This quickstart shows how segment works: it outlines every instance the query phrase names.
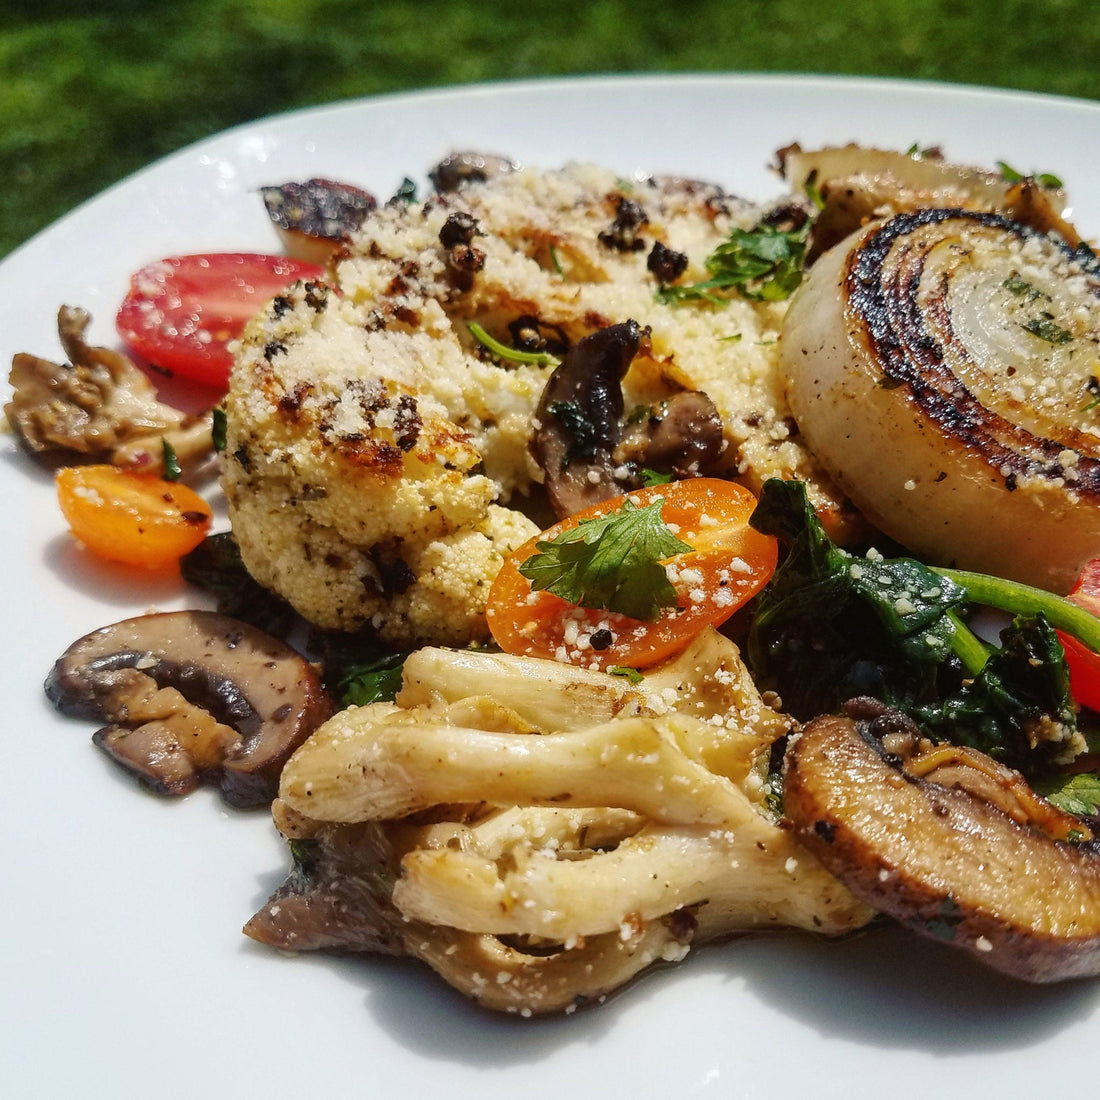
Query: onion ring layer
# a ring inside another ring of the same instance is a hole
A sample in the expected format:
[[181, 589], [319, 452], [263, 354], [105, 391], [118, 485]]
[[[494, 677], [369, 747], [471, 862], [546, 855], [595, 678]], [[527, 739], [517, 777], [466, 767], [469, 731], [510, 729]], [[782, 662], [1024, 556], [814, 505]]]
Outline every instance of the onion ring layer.
[[1100, 553], [1100, 262], [1086, 246], [1075, 248], [997, 214], [926, 208], [873, 224], [826, 253], [812, 268], [786, 316], [782, 348], [790, 404], [808, 444], [853, 502], [886, 534], [933, 561], [989, 572], [1059, 591], [1067, 590], [1084, 561]]

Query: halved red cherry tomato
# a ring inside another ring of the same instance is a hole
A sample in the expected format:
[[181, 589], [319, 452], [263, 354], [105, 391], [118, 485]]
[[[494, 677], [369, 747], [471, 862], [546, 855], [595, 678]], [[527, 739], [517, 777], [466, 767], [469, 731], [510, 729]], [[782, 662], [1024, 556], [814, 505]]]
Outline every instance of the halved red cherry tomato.
[[774, 571], [777, 559], [777, 541], [751, 528], [747, 522], [757, 503], [754, 495], [737, 484], [715, 479], [693, 479], [643, 489], [627, 495], [641, 509], [662, 498], [661, 517], [679, 539], [695, 548], [666, 560], [667, 571], [678, 596], [678, 606], [662, 610], [655, 621], [645, 621], [614, 612], [581, 607], [547, 591], [533, 591], [531, 582], [519, 572], [519, 565], [536, 552], [536, 543], [550, 540], [586, 519], [597, 518], [622, 509], [625, 497], [614, 498], [564, 520], [522, 546], [505, 563], [490, 590], [486, 615], [493, 638], [508, 653], [549, 658], [589, 667], [650, 667], [684, 648], [706, 626], [722, 623], [764, 586]]
[[[1093, 710], [1100, 711], [1100, 655], [1069, 635], [1059, 631], [1058, 635], [1063, 647], [1070, 676], [1071, 693], [1078, 703]], [[1067, 595], [1067, 599], [1100, 618], [1100, 559], [1094, 559], [1087, 562], [1073, 588]]]
[[181, 556], [197, 546], [205, 537], [211, 521], [211, 508], [201, 497], [185, 485], [107, 465], [65, 467], [57, 473], [56, 481], [60, 507], [74, 535], [95, 554], [106, 559], [155, 570], [174, 566]]
[[173, 256], [145, 266], [132, 276], [130, 288], [116, 316], [116, 329], [128, 348], [143, 360], [160, 369], [213, 386], [226, 387], [232, 358], [225, 345], [242, 334], [245, 324], [270, 300], [299, 279], [324, 279], [326, 272], [321, 266], [279, 256], [238, 253]]

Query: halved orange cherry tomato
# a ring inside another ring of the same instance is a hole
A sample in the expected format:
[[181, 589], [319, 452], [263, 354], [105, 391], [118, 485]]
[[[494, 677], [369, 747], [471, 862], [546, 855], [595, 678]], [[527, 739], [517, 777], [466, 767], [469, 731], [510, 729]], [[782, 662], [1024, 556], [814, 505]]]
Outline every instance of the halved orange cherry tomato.
[[272, 298], [300, 279], [323, 279], [326, 273], [323, 267], [281, 256], [242, 253], [173, 256], [145, 266], [132, 276], [130, 288], [116, 316], [116, 329], [129, 349], [152, 366], [205, 384], [225, 388], [233, 360], [226, 343], [240, 336], [247, 322]]
[[618, 497], [569, 517], [522, 546], [506, 561], [490, 590], [486, 615], [493, 638], [507, 653], [551, 658], [588, 667], [650, 667], [684, 648], [705, 626], [723, 623], [765, 585], [776, 568], [777, 542], [747, 524], [757, 502], [753, 494], [733, 482], [701, 478], [646, 488], [627, 495], [641, 509], [662, 498], [661, 517], [677, 537], [695, 549], [666, 560], [667, 572], [678, 595], [678, 606], [662, 610], [654, 622], [643, 621], [615, 612], [585, 608], [545, 591], [533, 591], [531, 582], [520, 573], [519, 565], [536, 552], [536, 543], [550, 540], [586, 519], [597, 518], [621, 509], [626, 498]]
[[64, 468], [58, 472], [56, 479], [60, 507], [75, 537], [97, 555], [106, 559], [151, 569], [162, 569], [176, 564], [181, 556], [197, 546], [205, 537], [211, 521], [211, 509], [201, 497], [185, 485], [107, 465], [91, 465]]
[[[1076, 702], [1093, 710], [1100, 711], [1100, 656], [1074, 637], [1059, 631], [1058, 635], [1063, 647], [1070, 677], [1071, 693]], [[1067, 596], [1068, 600], [1100, 618], [1100, 559], [1093, 559], [1086, 563], [1077, 581]]]

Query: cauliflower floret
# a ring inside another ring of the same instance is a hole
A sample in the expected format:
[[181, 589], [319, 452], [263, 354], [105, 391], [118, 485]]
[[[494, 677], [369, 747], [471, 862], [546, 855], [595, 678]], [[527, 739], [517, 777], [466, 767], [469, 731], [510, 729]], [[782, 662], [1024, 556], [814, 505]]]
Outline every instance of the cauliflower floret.
[[[446, 355], [446, 344], [421, 333], [403, 338], [382, 332], [363, 337], [340, 298], [325, 288], [304, 283], [293, 290], [247, 330], [227, 400], [229, 410], [224, 483], [234, 530], [247, 568], [260, 583], [283, 595], [311, 622], [348, 631], [371, 625], [383, 641], [400, 647], [443, 638], [457, 645], [485, 635], [483, 615], [488, 585], [506, 555], [537, 531], [521, 514], [494, 506], [498, 486], [477, 470], [482, 458], [465, 432], [415, 386], [415, 356]], [[297, 342], [294, 356], [286, 354], [290, 340]]]

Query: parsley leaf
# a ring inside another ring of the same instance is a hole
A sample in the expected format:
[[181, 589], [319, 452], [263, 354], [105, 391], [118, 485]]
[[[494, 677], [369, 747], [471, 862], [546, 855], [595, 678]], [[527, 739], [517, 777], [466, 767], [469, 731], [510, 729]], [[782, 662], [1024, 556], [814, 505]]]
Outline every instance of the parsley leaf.
[[536, 591], [547, 591], [582, 607], [613, 611], [644, 621], [655, 621], [662, 608], [677, 606], [677, 594], [660, 561], [693, 549], [675, 536], [661, 518], [662, 498], [640, 509], [628, 497], [620, 510], [585, 520], [548, 541], [538, 541], [535, 553], [520, 565], [519, 570]]
[[402, 686], [403, 664], [408, 654], [399, 652], [385, 655], [372, 661], [349, 665], [341, 670], [338, 683], [338, 697], [341, 705], [345, 707], [354, 705], [361, 706], [380, 701], [392, 701]]
[[797, 229], [788, 231], [761, 224], [750, 230], [735, 229], [703, 262], [710, 279], [684, 286], [662, 286], [658, 291], [659, 300], [672, 304], [702, 300], [724, 305], [727, 292], [732, 291], [747, 299], [761, 301], [778, 301], [787, 299], [801, 282], [810, 222]]
[[1093, 816], [1100, 812], [1100, 775], [1094, 772], [1082, 772], [1059, 778], [1058, 785], [1049, 787], [1041, 783], [1036, 785], [1038, 791], [1060, 809], [1076, 816]]

